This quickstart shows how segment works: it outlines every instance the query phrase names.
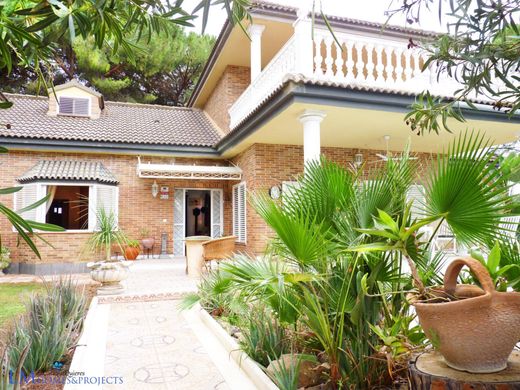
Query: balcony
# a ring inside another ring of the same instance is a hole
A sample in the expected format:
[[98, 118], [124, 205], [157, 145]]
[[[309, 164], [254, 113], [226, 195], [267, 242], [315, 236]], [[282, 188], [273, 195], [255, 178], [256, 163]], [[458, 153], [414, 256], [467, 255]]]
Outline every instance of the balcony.
[[298, 23], [309, 22], [304, 20], [298, 20], [295, 24], [295, 33], [229, 109], [230, 119], [230, 128], [234, 128], [247, 118], [254, 110], [264, 102], [287, 80], [291, 78], [313, 83], [346, 87], [353, 87], [392, 92], [417, 94], [427, 89], [439, 96], [452, 96], [459, 86], [456, 82], [445, 77], [439, 79], [431, 67], [421, 71], [422, 67], [427, 59], [427, 53], [417, 48], [407, 48], [407, 40], [386, 39], [383, 34], [375, 37], [358, 35], [344, 31], [335, 31], [336, 40], [326, 28], [315, 26], [313, 35], [309, 25], [299, 28]]

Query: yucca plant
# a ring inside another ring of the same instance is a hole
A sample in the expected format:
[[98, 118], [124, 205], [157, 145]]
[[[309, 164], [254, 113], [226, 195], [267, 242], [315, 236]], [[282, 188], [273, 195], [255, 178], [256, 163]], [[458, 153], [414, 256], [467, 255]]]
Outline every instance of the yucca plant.
[[113, 211], [107, 211], [104, 207], [100, 207], [95, 210], [96, 220], [96, 229], [90, 236], [86, 242], [82, 253], [104, 253], [105, 261], [110, 262], [112, 259], [112, 248], [115, 244], [124, 254], [124, 247], [128, 244], [128, 239], [125, 233], [118, 228], [117, 217]]
[[[86, 312], [86, 301], [83, 293], [74, 282], [70, 279], [61, 279], [55, 284], [46, 284], [46, 292], [33, 295], [28, 303], [26, 312], [17, 322], [9, 341], [9, 357], [12, 362], [19, 362], [23, 360], [23, 370], [27, 373], [48, 371], [55, 362], [61, 360], [66, 353], [73, 347], [79, 335]], [[30, 345], [29, 351], [24, 354], [25, 349]]]

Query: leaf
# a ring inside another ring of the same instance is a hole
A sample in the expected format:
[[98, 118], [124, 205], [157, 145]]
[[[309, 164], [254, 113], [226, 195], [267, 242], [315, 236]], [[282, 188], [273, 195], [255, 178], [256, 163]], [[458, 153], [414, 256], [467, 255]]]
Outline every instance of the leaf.
[[500, 266], [500, 257], [501, 259], [500, 248], [498, 241], [493, 247], [488, 256], [487, 263], [487, 267], [489, 270], [491, 274], [495, 274]]

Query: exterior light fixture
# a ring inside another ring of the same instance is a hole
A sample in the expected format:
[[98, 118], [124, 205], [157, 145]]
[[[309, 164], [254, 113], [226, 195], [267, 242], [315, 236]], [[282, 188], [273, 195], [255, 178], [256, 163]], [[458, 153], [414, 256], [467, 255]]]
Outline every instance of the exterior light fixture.
[[354, 163], [356, 167], [360, 167], [362, 165], [363, 161], [363, 154], [359, 153], [356, 153], [354, 156]]
[[159, 186], [155, 180], [154, 181], [151, 187], [152, 191], [152, 195], [155, 199], [156, 198], [159, 192]]

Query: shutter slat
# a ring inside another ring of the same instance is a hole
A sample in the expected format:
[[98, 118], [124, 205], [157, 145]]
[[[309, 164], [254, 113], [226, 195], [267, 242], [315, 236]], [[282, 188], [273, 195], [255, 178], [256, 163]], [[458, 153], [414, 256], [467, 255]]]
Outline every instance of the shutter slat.
[[90, 103], [90, 99], [86, 98], [80, 98], [66, 97], [62, 96], [59, 100], [59, 113], [62, 114], [69, 115], [88, 116], [89, 114]]

